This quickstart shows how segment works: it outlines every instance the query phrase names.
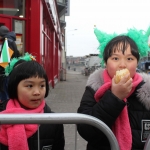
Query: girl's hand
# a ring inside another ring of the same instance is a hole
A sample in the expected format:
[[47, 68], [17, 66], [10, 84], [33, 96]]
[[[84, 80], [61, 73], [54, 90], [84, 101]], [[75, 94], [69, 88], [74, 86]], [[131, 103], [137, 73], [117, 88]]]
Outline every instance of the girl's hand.
[[131, 77], [128, 81], [129, 75], [128, 73], [127, 75], [122, 78], [118, 84], [115, 83], [114, 78], [114, 76], [112, 80], [111, 91], [115, 96], [122, 100], [127, 97], [132, 89], [132, 79]]

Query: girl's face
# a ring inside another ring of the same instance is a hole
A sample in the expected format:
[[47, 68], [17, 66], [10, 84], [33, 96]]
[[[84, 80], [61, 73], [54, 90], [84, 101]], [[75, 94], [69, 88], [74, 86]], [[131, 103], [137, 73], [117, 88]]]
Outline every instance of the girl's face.
[[46, 83], [44, 78], [32, 77], [21, 81], [18, 85], [17, 89], [18, 95], [18, 100], [22, 106], [23, 107], [27, 109], [33, 109], [38, 107], [41, 103], [45, 96], [46, 90]]
[[107, 61], [106, 68], [111, 78], [113, 78], [116, 73], [117, 70], [119, 70], [127, 68], [129, 70], [131, 78], [135, 75], [136, 71], [136, 68], [138, 63], [136, 57], [132, 55], [131, 51], [130, 46], [128, 46], [125, 52], [124, 51], [124, 55], [121, 50], [117, 50], [114, 52], [112, 54], [108, 59]]

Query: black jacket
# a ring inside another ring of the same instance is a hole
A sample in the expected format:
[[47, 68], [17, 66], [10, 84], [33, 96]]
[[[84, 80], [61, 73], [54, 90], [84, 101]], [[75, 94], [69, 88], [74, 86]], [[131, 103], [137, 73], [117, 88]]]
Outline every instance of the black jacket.
[[[64, 129], [62, 124], [41, 124], [39, 128], [40, 140], [40, 150], [64, 150], [65, 141], [64, 136]], [[29, 150], [38, 150], [38, 136], [37, 131], [32, 137], [28, 138], [28, 142]], [[44, 108], [44, 113], [53, 113], [47, 104], [46, 104]], [[1, 105], [0, 103], [0, 111], [5, 110], [6, 105], [8, 101], [4, 101]], [[8, 147], [2, 144], [0, 144], [0, 150], [8, 150]]]
[[20, 56], [20, 54], [17, 48], [17, 46], [15, 42], [16, 40], [16, 35], [14, 31], [10, 32], [8, 32], [3, 38], [2, 48], [6, 37], [8, 40], [8, 44], [9, 48], [13, 50], [14, 52], [11, 58], [18, 57]]
[[[109, 90], [108, 89], [98, 103], [94, 100], [94, 95], [98, 88], [103, 84], [102, 69], [96, 71], [89, 77], [84, 94], [83, 95], [80, 105], [78, 109], [78, 113], [88, 114], [97, 118], [104, 122], [111, 129], [113, 124], [118, 116], [125, 106], [126, 105], [128, 105], [127, 110], [128, 108], [128, 114], [131, 128], [132, 136], [132, 150], [143, 150], [145, 142], [141, 142], [142, 128], [142, 120], [149, 120], [150, 122], [150, 76], [146, 74], [141, 74], [144, 80], [137, 86], [134, 93], [127, 99], [127, 103], [124, 102], [119, 99]], [[110, 150], [110, 144], [106, 136], [100, 131], [96, 128], [92, 126], [83, 124], [78, 124], [77, 127], [79, 134], [88, 142], [87, 146], [87, 150]]]
[[[9, 48], [13, 50], [14, 53], [13, 54], [11, 58], [11, 59], [15, 57], [16, 58], [20, 56], [20, 54], [17, 48], [17, 46], [15, 42], [16, 40], [16, 35], [14, 31], [10, 32], [8, 32], [3, 38], [3, 40], [1, 50], [3, 47], [4, 42], [6, 37], [8, 41], [8, 44]], [[0, 100], [3, 101], [8, 100], [9, 98], [7, 90], [7, 82], [8, 78], [4, 76], [5, 72], [4, 73], [4, 68], [0, 66], [0, 84], [1, 82], [0, 87]]]

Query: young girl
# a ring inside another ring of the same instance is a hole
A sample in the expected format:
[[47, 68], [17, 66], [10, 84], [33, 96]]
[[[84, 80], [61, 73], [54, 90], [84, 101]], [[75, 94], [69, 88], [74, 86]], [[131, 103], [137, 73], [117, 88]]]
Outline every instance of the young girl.
[[[80, 105], [78, 109], [78, 113], [88, 114], [97, 118], [104, 122], [113, 132], [117, 138], [120, 150], [143, 150], [149, 131], [146, 127], [150, 125], [150, 76], [144, 73], [140, 74], [136, 73], [136, 68], [138, 64], [139, 59], [147, 54], [149, 48], [147, 42], [147, 38], [143, 32], [144, 31], [138, 31], [135, 29], [130, 29], [127, 34], [123, 34], [118, 36], [114, 35], [109, 36], [95, 28], [95, 33], [100, 43], [100, 55], [103, 60], [101, 61], [105, 63], [105, 69], [100, 69], [91, 74], [87, 82], [86, 88], [81, 101]], [[97, 129], [89, 125], [81, 124], [78, 127], [78, 131], [81, 136], [88, 142], [87, 146], [87, 150], [110, 150], [110, 144], [105, 134]], [[129, 70], [130, 74], [129, 73], [122, 78], [117, 85], [114, 80], [116, 71], [121, 70], [126, 68]]]
[[[45, 102], [44, 98], [48, 96], [49, 88], [48, 79], [45, 71], [39, 63], [35, 61], [24, 61], [14, 67], [12, 71], [9, 76], [8, 89], [8, 93], [11, 99], [2, 103], [0, 108], [3, 108], [4, 111], [0, 112], [4, 114], [7, 113], [41, 113], [41, 117], [43, 113], [53, 113], [49, 107]], [[0, 125], [0, 150], [37, 150], [38, 148], [38, 133], [37, 135], [38, 125], [36, 124], [17, 124], [13, 125]], [[40, 144], [40, 150], [45, 150], [43, 149], [52, 150], [64, 150], [64, 133], [62, 124], [42, 124], [39, 126]]]

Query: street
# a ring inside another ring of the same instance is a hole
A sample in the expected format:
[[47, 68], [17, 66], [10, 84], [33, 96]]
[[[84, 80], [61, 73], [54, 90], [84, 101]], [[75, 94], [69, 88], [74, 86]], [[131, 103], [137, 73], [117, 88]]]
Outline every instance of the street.
[[[49, 95], [46, 99], [47, 103], [54, 112], [59, 113], [76, 113], [80, 103], [82, 96], [83, 95], [86, 83], [88, 77], [80, 74], [82, 73], [80, 72], [71, 70], [67, 70], [66, 79], [66, 81], [62, 81], [58, 82], [54, 89], [50, 89], [50, 91]], [[64, 124], [65, 140], [65, 150], [74, 150], [75, 148], [75, 125], [73, 124]], [[77, 134], [77, 150], [85, 150], [86, 148], [86, 142], [85, 140], [81, 138], [79, 134]]]

